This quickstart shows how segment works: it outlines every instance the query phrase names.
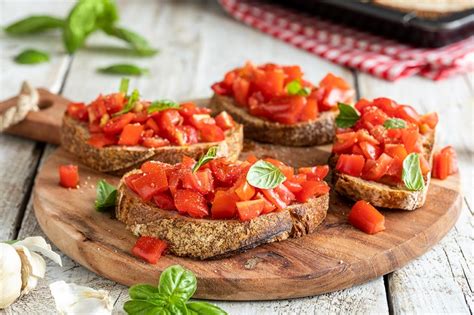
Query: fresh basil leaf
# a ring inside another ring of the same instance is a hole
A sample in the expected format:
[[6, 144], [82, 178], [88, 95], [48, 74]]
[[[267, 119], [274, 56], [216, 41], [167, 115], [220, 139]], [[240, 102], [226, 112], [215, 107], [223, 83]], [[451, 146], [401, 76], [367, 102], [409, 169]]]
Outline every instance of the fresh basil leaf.
[[95, 205], [96, 210], [102, 212], [110, 208], [115, 206], [116, 203], [117, 189], [113, 186], [107, 183], [105, 180], [102, 179], [97, 182], [96, 196]]
[[191, 315], [226, 315], [229, 314], [220, 308], [212, 304], [205, 302], [188, 302], [186, 305], [188, 309], [188, 313]]
[[129, 288], [129, 290], [128, 290], [130, 298], [140, 300], [146, 300], [152, 298], [160, 298], [164, 296], [160, 295], [158, 287], [153, 286], [145, 284], [138, 284]]
[[421, 170], [419, 157], [417, 153], [411, 153], [405, 158], [403, 162], [402, 179], [407, 189], [412, 191], [416, 191], [423, 190], [425, 187], [424, 179]]
[[148, 73], [148, 69], [144, 68], [131, 64], [116, 64], [101, 68], [100, 69], [99, 67], [98, 72], [106, 74], [117, 75], [121, 75], [140, 76]]
[[165, 309], [167, 303], [166, 300], [130, 300], [124, 303], [123, 308], [127, 314], [132, 315], [147, 315], [166, 314]]
[[406, 128], [406, 123], [404, 120], [397, 118], [390, 118], [385, 121], [383, 125], [386, 129], [401, 129]]
[[64, 25], [64, 20], [56, 17], [43, 15], [37, 16], [30, 16], [26, 18], [22, 19], [11, 24], [4, 29], [5, 32], [10, 35], [21, 35], [28, 34], [37, 33], [45, 31], [49, 29], [58, 28], [62, 28]]
[[187, 270], [182, 267], [178, 265], [174, 265], [164, 270], [160, 276], [159, 285], [159, 292], [167, 296], [170, 301], [177, 302], [185, 302], [189, 300], [192, 296], [196, 290], [197, 286], [197, 281], [195, 275], [191, 271]]
[[147, 40], [140, 35], [130, 30], [121, 27], [113, 26], [114, 25], [104, 28], [104, 32], [111, 36], [121, 39], [128, 43], [136, 52], [142, 56], [151, 56], [155, 55], [158, 51], [150, 46]]
[[289, 95], [293, 95], [308, 96], [311, 92], [311, 88], [307, 87], [302, 87], [301, 82], [300, 84], [299, 80], [294, 80], [290, 82], [289, 82], [286, 87], [287, 88], [287, 92]]
[[349, 128], [355, 125], [355, 123], [359, 120], [360, 116], [357, 112], [352, 106], [342, 103], [338, 103], [339, 113], [339, 114], [336, 118], [336, 123], [337, 127], [342, 128]]
[[251, 166], [247, 174], [246, 178], [249, 184], [257, 188], [266, 189], [270, 189], [274, 188], [285, 181], [286, 178], [279, 168], [268, 162], [263, 160], [259, 160]]
[[130, 112], [134, 107], [135, 103], [139, 100], [140, 96], [139, 91], [136, 89], [134, 89], [132, 93], [129, 97], [127, 103], [123, 109], [118, 112], [113, 114], [112, 116], [114, 117], [117, 116]]
[[207, 163], [216, 158], [218, 149], [218, 146], [213, 146], [211, 147], [210, 147], [206, 153], [207, 154], [202, 155], [199, 160], [194, 166], [192, 170], [194, 172], [195, 172], [202, 166]]
[[71, 10], [64, 26], [63, 39], [65, 46], [69, 53], [74, 53], [79, 48], [83, 46], [86, 39], [90, 34], [99, 29], [102, 29], [114, 24], [118, 19], [117, 7], [112, 0], [80, 0]]
[[33, 49], [27, 49], [22, 52], [15, 57], [14, 60], [16, 63], [23, 64], [36, 64], [45, 62], [49, 61], [49, 55], [45, 52]]
[[147, 110], [148, 114], [150, 114], [168, 109], [176, 109], [180, 107], [180, 106], [178, 103], [171, 100], [168, 100], [164, 99], [166, 100], [161, 100], [153, 102], [148, 108]]
[[128, 94], [129, 82], [130, 80], [127, 78], [122, 78], [120, 84], [119, 92], [124, 93], [122, 94], [126, 95]]

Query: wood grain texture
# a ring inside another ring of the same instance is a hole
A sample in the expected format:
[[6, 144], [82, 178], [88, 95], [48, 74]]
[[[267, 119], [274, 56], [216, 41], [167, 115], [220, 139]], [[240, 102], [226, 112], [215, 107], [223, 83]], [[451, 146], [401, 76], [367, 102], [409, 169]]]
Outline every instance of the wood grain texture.
[[[459, 192], [459, 177], [455, 176], [444, 182], [434, 182], [429, 189], [427, 201], [424, 207], [409, 213], [401, 211], [384, 211], [387, 230], [375, 235], [368, 235], [351, 227], [347, 221], [347, 214], [352, 204], [333, 193], [327, 218], [315, 233], [302, 238], [264, 245], [235, 256], [218, 260], [198, 261], [170, 256], [163, 257], [156, 266], [150, 265], [130, 255], [130, 250], [136, 238], [108, 214], [98, 213], [92, 208], [95, 197], [95, 184], [101, 177], [116, 185], [118, 179], [95, 172], [84, 166], [60, 148], [47, 160], [36, 178], [34, 197], [35, 214], [44, 232], [62, 251], [87, 268], [105, 277], [126, 285], [141, 283], [154, 283], [160, 271], [172, 264], [180, 264], [194, 271], [200, 284], [195, 297], [210, 299], [237, 300], [260, 300], [289, 298], [313, 295], [338, 290], [368, 281], [399, 268], [423, 253], [440, 240], [454, 224], [458, 216], [461, 204], [461, 196]], [[61, 188], [58, 184], [57, 170], [59, 165], [73, 162], [79, 164], [82, 178], [86, 178], [77, 190]], [[306, 149], [306, 154], [286, 150], [287, 155], [280, 157], [295, 167], [312, 164], [315, 159], [327, 159], [328, 152], [315, 147]], [[251, 151], [259, 156], [270, 156], [279, 151], [277, 146], [267, 146], [261, 149], [257, 143]]]
[[474, 312], [474, 296], [473, 292], [474, 274], [472, 267], [474, 260], [473, 243], [473, 201], [474, 155], [473, 151], [474, 143], [474, 76], [470, 74], [456, 77], [444, 81], [434, 82], [415, 77], [394, 83], [387, 82], [359, 73], [358, 78], [361, 95], [370, 98], [381, 96], [388, 96], [402, 103], [412, 105], [421, 112], [437, 111], [440, 119], [437, 135], [439, 146], [453, 145], [457, 152], [462, 180], [462, 188], [464, 199], [460, 217], [453, 230], [430, 252], [416, 260], [411, 264], [387, 276], [388, 288], [387, 295], [390, 301], [393, 313], [422, 313], [429, 312], [452, 313]]

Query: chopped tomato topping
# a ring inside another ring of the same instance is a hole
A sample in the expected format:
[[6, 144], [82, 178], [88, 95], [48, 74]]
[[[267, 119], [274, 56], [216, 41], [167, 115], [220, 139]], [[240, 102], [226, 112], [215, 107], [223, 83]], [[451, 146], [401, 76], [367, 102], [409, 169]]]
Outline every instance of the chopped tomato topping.
[[209, 215], [209, 211], [207, 202], [203, 195], [198, 192], [190, 190], [177, 190], [174, 196], [174, 200], [176, 208], [179, 212], [188, 213], [191, 217], [198, 218], [202, 218]]
[[140, 236], [137, 241], [133, 247], [132, 250], [133, 255], [142, 259], [146, 261], [151, 264], [156, 264], [159, 259], [167, 247], [167, 243], [164, 241], [153, 237], [147, 236]]
[[231, 115], [230, 116], [227, 112], [223, 111], [215, 117], [216, 124], [224, 131], [233, 128], [235, 125], [235, 123]]
[[101, 148], [107, 146], [112, 145], [116, 143], [116, 141], [115, 137], [111, 136], [107, 136], [107, 135], [102, 133], [98, 133], [96, 134], [92, 134], [87, 142], [90, 145], [96, 148]]
[[83, 121], [88, 121], [88, 113], [86, 105], [83, 103], [69, 103], [67, 107], [67, 114], [72, 117], [78, 120]]
[[166, 173], [164, 169], [159, 169], [154, 172], [143, 175], [132, 181], [132, 184], [137, 194], [146, 201], [150, 200], [155, 194], [166, 191], [168, 187], [168, 183]]
[[138, 144], [140, 140], [141, 135], [144, 129], [144, 126], [136, 123], [137, 124], [129, 124], [124, 127], [120, 135], [120, 137], [118, 143], [119, 145], [134, 146]]
[[263, 210], [265, 206], [265, 201], [262, 199], [257, 199], [255, 200], [241, 201], [236, 203], [236, 205], [239, 217], [241, 221], [248, 221], [253, 219], [259, 216]]
[[76, 188], [79, 182], [79, 177], [78, 166], [74, 165], [62, 165], [59, 167], [59, 171], [60, 185], [66, 188]]
[[359, 177], [362, 175], [362, 171], [364, 167], [365, 161], [364, 157], [359, 155], [347, 154], [343, 154], [339, 156], [336, 166], [336, 170], [343, 173], [354, 176]]
[[302, 190], [296, 193], [295, 192], [296, 199], [300, 202], [305, 202], [311, 198], [312, 197], [317, 197], [325, 194], [329, 192], [330, 188], [325, 182], [319, 181], [309, 180], [301, 184], [302, 188]]
[[381, 231], [385, 230], [385, 219], [383, 215], [375, 208], [366, 201], [361, 200], [357, 202], [352, 207], [348, 217], [349, 222], [355, 227], [368, 234], [374, 234]]
[[170, 194], [166, 193], [157, 193], [157, 194], [153, 196], [153, 200], [157, 206], [161, 209], [168, 210], [174, 210], [175, 208], [173, 199]]
[[225, 138], [224, 132], [219, 126], [215, 125], [205, 125], [201, 127], [200, 132], [201, 139], [206, 142], [216, 142], [223, 141]]
[[213, 201], [211, 211], [211, 215], [213, 219], [230, 219], [235, 217], [236, 211], [236, 203], [239, 199], [235, 194], [235, 192], [221, 190], [216, 192], [215, 197]]
[[440, 152], [438, 152], [434, 155], [433, 166], [433, 177], [444, 180], [450, 175], [454, 174], [454, 173], [458, 172], [458, 165], [456, 153], [451, 146], [444, 147]]

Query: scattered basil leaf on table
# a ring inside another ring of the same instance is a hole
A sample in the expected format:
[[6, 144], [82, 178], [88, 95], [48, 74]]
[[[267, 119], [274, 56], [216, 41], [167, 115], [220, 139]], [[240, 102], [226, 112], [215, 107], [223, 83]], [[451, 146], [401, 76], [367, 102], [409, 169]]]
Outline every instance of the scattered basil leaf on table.
[[42, 32], [51, 29], [58, 28], [62, 28], [64, 25], [64, 20], [56, 17], [50, 16], [40, 15], [42, 16], [31, 16], [18, 21], [11, 24], [7, 26], [4, 30], [7, 34], [12, 35], [20, 35], [36, 33]]
[[113, 186], [109, 184], [103, 179], [102, 179], [97, 182], [96, 195], [95, 206], [96, 210], [101, 212], [109, 209], [110, 208], [115, 206], [117, 193], [117, 189]]
[[207, 154], [202, 155], [199, 160], [194, 166], [192, 170], [194, 172], [195, 172], [202, 166], [207, 163], [216, 158], [217, 154], [218, 146], [212, 146], [214, 147], [210, 147], [206, 153]]
[[289, 82], [286, 87], [289, 95], [293, 95], [308, 96], [311, 92], [311, 88], [307, 87], [302, 87], [302, 86], [299, 80], [294, 80], [290, 82]]
[[225, 315], [227, 313], [216, 306], [205, 302], [188, 302], [196, 290], [197, 286], [197, 281], [195, 275], [190, 271], [178, 265], [174, 265], [165, 269], [160, 276], [158, 287], [154, 287], [150, 285], [142, 284], [132, 286], [129, 290], [129, 295], [131, 299], [124, 304], [124, 309], [129, 315], [142, 314], [194, 314]]
[[148, 107], [147, 111], [149, 115], [150, 114], [162, 111], [168, 109], [175, 109], [179, 108], [179, 104], [178, 103], [171, 100], [165, 100], [167, 99], [163, 100], [155, 101]]
[[22, 52], [15, 57], [14, 60], [16, 63], [23, 64], [36, 64], [46, 62], [50, 59], [48, 54], [42, 51], [37, 50], [33, 49], [27, 49]]
[[249, 184], [257, 188], [266, 189], [270, 189], [274, 188], [285, 181], [286, 178], [279, 168], [268, 162], [263, 160], [259, 160], [251, 166], [247, 174], [246, 178]]
[[129, 44], [132, 48], [134, 50], [140, 55], [145, 56], [151, 56], [155, 55], [158, 51], [152, 47], [150, 45], [147, 40], [140, 35], [130, 30], [126, 29], [122, 27], [112, 26], [104, 28], [104, 32], [109, 35], [123, 40]]
[[110, 0], [80, 0], [73, 8], [70, 12], [64, 27], [63, 38], [65, 47], [69, 53], [74, 53], [75, 51], [83, 46], [86, 39], [90, 34], [97, 30], [102, 29], [114, 24], [119, 19], [118, 15], [117, 8], [114, 2]]
[[114, 64], [116, 65], [112, 65], [98, 69], [98, 72], [106, 74], [119, 75], [141, 76], [148, 73], [148, 70], [132, 64]]
[[385, 121], [383, 125], [386, 129], [401, 129], [406, 128], [406, 123], [404, 120], [397, 118], [390, 118]]
[[129, 97], [127, 103], [123, 109], [118, 112], [117, 112], [112, 115], [113, 117], [117, 116], [130, 112], [134, 107], [135, 103], [139, 100], [140, 96], [139, 91], [136, 89], [134, 89], [132, 93]]
[[355, 125], [355, 123], [359, 120], [360, 116], [357, 112], [352, 106], [342, 103], [338, 103], [339, 114], [336, 118], [336, 123], [337, 127], [342, 128], [349, 128]]
[[402, 179], [407, 189], [412, 191], [416, 191], [423, 190], [425, 187], [424, 179], [421, 170], [419, 157], [417, 153], [411, 153], [404, 159], [403, 164], [402, 175]]
[[119, 92], [120, 92], [126, 95], [128, 94], [129, 82], [130, 80], [127, 78], [122, 78], [120, 84]]

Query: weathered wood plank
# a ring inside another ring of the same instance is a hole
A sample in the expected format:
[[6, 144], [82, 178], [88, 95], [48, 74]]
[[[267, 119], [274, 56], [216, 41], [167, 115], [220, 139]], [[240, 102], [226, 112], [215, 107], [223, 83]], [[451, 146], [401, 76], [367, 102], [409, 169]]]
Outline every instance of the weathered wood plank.
[[435, 111], [439, 113], [440, 120], [438, 132], [438, 144], [442, 146], [449, 144], [454, 146], [458, 154], [463, 190], [465, 198], [461, 215], [454, 229], [437, 245], [429, 252], [402, 269], [390, 274], [387, 278], [389, 286], [389, 295], [394, 313], [462, 313], [473, 312], [473, 293], [472, 288], [474, 283], [472, 267], [474, 257], [472, 249], [473, 243], [472, 225], [473, 215], [471, 206], [474, 191], [473, 186], [473, 177], [474, 173], [472, 148], [474, 144], [472, 135], [474, 134], [473, 113], [473, 102], [474, 98], [472, 75], [459, 76], [445, 81], [435, 82], [415, 77], [392, 83], [382, 81], [364, 74], [359, 74], [359, 84], [362, 97], [372, 98], [379, 96], [391, 97], [399, 102], [412, 105], [421, 112]]

